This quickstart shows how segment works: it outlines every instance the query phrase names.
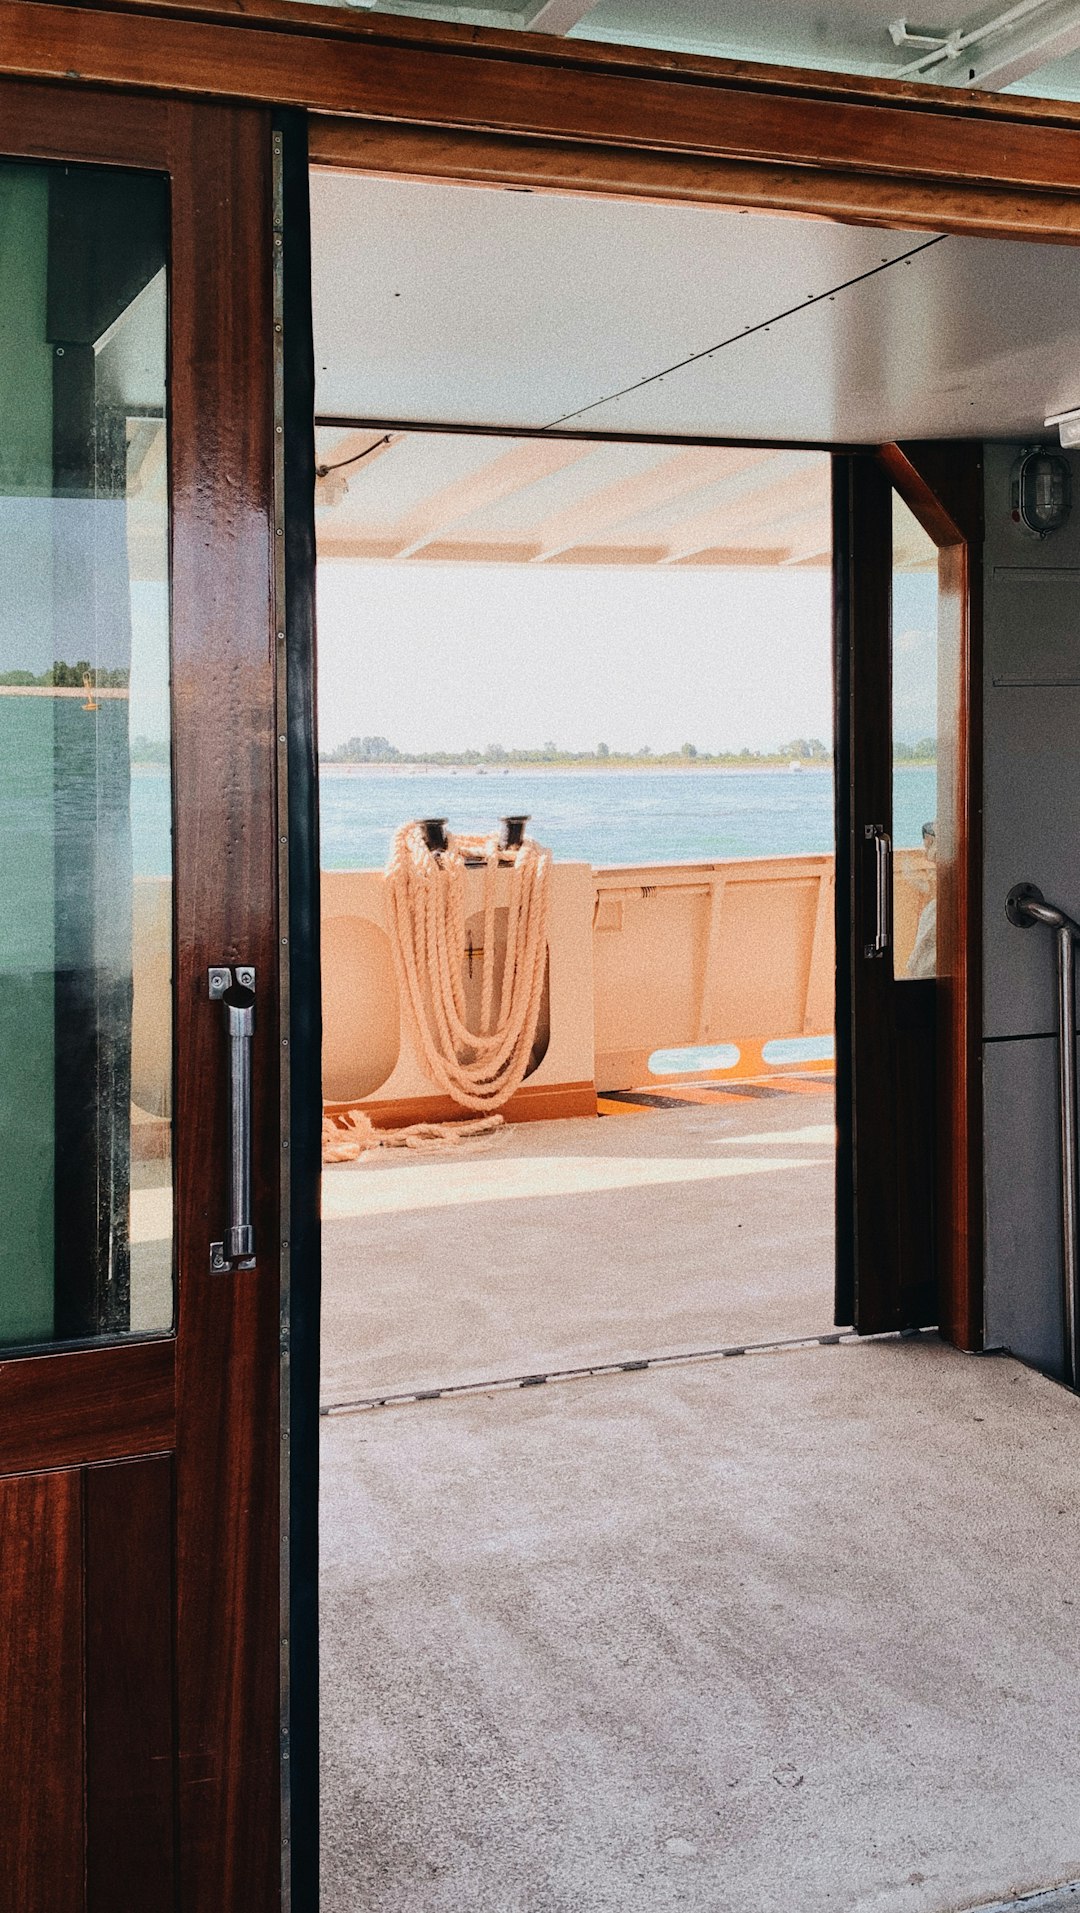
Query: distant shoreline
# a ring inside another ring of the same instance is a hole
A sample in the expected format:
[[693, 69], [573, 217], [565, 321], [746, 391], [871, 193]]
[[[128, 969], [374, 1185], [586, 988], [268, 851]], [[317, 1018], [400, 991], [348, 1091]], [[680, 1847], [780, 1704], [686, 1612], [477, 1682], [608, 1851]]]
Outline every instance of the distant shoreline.
[[[833, 774], [832, 762], [798, 761], [793, 772], [791, 762], [773, 761], [730, 762], [692, 761], [686, 764], [655, 762], [599, 764], [589, 760], [573, 763], [523, 764], [472, 766], [420, 762], [404, 764], [350, 763], [322, 760], [319, 765], [319, 776], [407, 778], [411, 776], [483, 776], [495, 778], [514, 774], [535, 775], [603, 775], [608, 776], [671, 775], [677, 777], [706, 773], [728, 776], [757, 774], [778, 775]], [[933, 769], [935, 759], [916, 758], [896, 761], [893, 772]], [[137, 758], [131, 761], [132, 772], [168, 773], [168, 763]]]
[[[791, 760], [713, 761], [701, 759], [682, 764], [649, 761], [601, 763], [586, 759], [579, 762], [473, 765], [415, 762], [404, 764], [353, 763], [322, 760], [319, 765], [320, 776], [332, 775], [406, 778], [411, 775], [482, 776], [496, 778], [513, 774], [526, 775], [670, 775], [678, 777], [706, 773], [726, 775], [768, 774], [784, 775], [833, 774], [832, 761], [798, 760], [793, 772]], [[934, 759], [901, 759], [894, 767], [897, 771], [933, 768]]]
[[[584, 758], [578, 761], [492, 764], [454, 764], [420, 761], [403, 764], [353, 763], [331, 760], [320, 760], [319, 774], [370, 775], [401, 778], [411, 775], [454, 775], [498, 777], [515, 774], [534, 775], [579, 775], [583, 773], [606, 775], [668, 774], [679, 776], [708, 772], [727, 774], [768, 773], [791, 774], [791, 760], [766, 760], [738, 761], [694, 760], [684, 763], [645, 760], [637, 762], [614, 761], [609, 763]], [[833, 763], [807, 760], [798, 763], [798, 774], [816, 771], [832, 775]]]

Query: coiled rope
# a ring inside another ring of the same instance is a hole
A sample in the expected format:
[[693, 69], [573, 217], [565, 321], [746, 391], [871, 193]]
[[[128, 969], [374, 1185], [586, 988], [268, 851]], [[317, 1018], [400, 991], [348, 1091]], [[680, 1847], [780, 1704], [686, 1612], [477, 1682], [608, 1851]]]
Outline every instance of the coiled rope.
[[472, 1119], [437, 1122], [422, 1122], [398, 1128], [377, 1128], [365, 1111], [357, 1107], [324, 1117], [322, 1128], [322, 1160], [326, 1164], [352, 1162], [372, 1153], [389, 1149], [405, 1149], [415, 1153], [443, 1154], [449, 1146], [489, 1144], [494, 1142], [503, 1124], [503, 1116], [495, 1113]]
[[[500, 1108], [524, 1080], [537, 1030], [546, 969], [552, 859], [550, 851], [527, 838], [512, 850], [500, 850], [496, 838], [448, 834], [448, 849], [436, 852], [428, 847], [422, 822], [404, 824], [395, 835], [387, 868], [385, 890], [391, 942], [402, 1004], [417, 1052], [433, 1082], [460, 1107], [484, 1113]], [[478, 1028], [468, 1026], [464, 973], [467, 945], [465, 894], [467, 863], [483, 862], [483, 969]], [[496, 991], [495, 929], [500, 867], [509, 866], [506, 943]]]

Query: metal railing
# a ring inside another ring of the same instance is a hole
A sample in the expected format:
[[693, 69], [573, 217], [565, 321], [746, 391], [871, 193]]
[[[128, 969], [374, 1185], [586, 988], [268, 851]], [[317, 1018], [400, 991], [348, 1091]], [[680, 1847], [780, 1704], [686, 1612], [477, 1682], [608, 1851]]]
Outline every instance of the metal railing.
[[1018, 884], [1009, 892], [1005, 907], [1008, 920], [1017, 927], [1028, 929], [1038, 922], [1054, 930], [1057, 950], [1060, 1151], [1062, 1190], [1062, 1251], [1066, 1381], [1074, 1390], [1080, 1382], [1080, 1346], [1077, 1339], [1080, 1320], [1080, 1243], [1078, 1233], [1077, 1050], [1075, 1004], [1075, 946], [1080, 937], [1080, 926], [1061, 909], [1046, 902], [1040, 890], [1032, 884]]

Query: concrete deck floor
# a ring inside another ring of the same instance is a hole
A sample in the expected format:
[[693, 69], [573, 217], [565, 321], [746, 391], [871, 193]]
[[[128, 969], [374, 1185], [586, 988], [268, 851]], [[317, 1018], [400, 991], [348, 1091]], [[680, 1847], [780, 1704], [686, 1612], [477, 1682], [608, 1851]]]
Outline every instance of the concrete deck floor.
[[1080, 1492], [1080, 1403], [1006, 1358], [974, 1359], [919, 1341], [844, 1344], [364, 1412], [325, 1421], [322, 1498], [324, 1913], [950, 1913], [1080, 1877], [1080, 1684], [1076, 1547]]
[[833, 1324], [833, 1136], [831, 1084], [797, 1081], [769, 1096], [748, 1090], [744, 1100], [593, 1119], [506, 1126], [493, 1144], [428, 1159], [393, 1150], [324, 1173], [323, 1398], [326, 1403], [648, 1355], [829, 1332]]
[[[796, 1349], [329, 1416], [323, 1423], [322, 1521], [324, 1913], [954, 1913], [1080, 1876], [1080, 1589], [1075, 1590], [1080, 1404], [1009, 1359], [968, 1359], [928, 1339]], [[828, 1098], [791, 1096], [507, 1131], [490, 1151], [419, 1161], [394, 1155], [326, 1174], [325, 1397], [328, 1402], [673, 1351], [828, 1332], [832, 1318], [832, 1149]], [[1033, 1902], [1032, 1913], [1078, 1904], [1070, 1895]]]

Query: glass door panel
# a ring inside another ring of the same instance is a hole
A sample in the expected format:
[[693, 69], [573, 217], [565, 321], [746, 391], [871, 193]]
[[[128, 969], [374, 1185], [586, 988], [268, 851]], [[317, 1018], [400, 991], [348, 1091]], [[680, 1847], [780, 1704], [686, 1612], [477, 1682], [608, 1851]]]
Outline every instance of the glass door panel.
[[937, 974], [937, 905], [939, 596], [938, 547], [896, 492], [892, 498], [892, 873], [892, 946], [896, 980], [933, 979]]
[[172, 1193], [172, 950], [166, 332], [167, 184], [159, 175], [52, 164], [0, 163], [0, 650], [0, 1347], [20, 1347], [168, 1329], [173, 1320]]

